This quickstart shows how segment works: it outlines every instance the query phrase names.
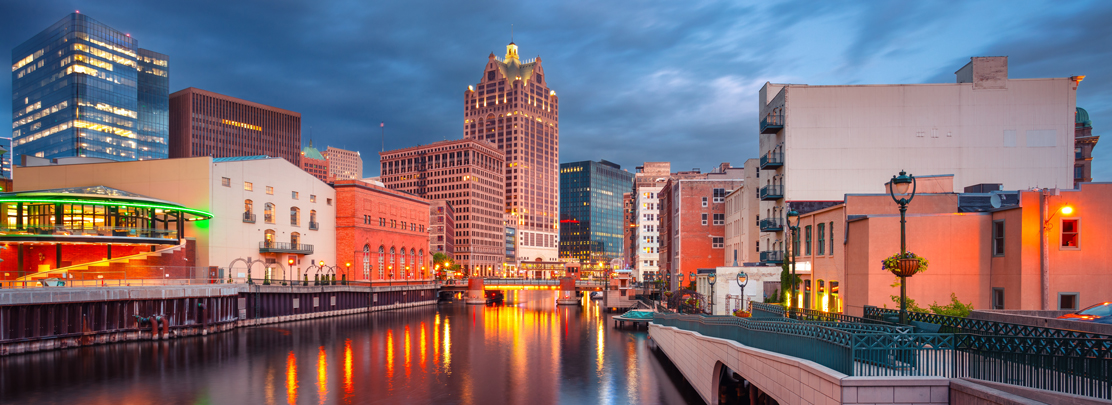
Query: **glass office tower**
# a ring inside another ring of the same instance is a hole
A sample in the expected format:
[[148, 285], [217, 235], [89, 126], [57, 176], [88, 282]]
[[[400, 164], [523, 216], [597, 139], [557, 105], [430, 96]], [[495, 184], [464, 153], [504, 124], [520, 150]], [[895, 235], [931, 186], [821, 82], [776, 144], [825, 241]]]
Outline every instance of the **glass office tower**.
[[619, 165], [604, 160], [567, 163], [560, 164], [560, 257], [565, 258], [576, 258], [582, 263], [592, 263], [605, 262], [622, 257], [624, 232], [623, 225], [623, 194], [632, 191], [634, 174], [621, 170]]
[[12, 50], [13, 115], [12, 158], [18, 164], [21, 154], [49, 158], [82, 156], [122, 160], [166, 159], [168, 151], [169, 70], [167, 56], [139, 48], [137, 40], [82, 14], [72, 13]]

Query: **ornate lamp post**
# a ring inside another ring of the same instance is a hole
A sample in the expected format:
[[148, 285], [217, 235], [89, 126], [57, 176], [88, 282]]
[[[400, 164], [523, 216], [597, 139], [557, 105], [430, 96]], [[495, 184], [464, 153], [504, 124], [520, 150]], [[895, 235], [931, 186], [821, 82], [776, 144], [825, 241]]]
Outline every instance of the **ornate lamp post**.
[[747, 274], [743, 272], [739, 272], [737, 275], [737, 284], [739, 285], [741, 293], [741, 304], [742, 308], [740, 309], [747, 311], [747, 307], [745, 299], [744, 289], [747, 284], [748, 280]]
[[716, 273], [710, 273], [707, 280], [710, 286], [711, 291], [710, 310], [711, 315], [714, 315], [714, 304], [715, 300], [714, 287], [716, 279]]
[[[907, 253], [906, 244], [906, 215], [907, 207], [915, 195], [916, 189], [916, 181], [913, 175], [909, 175], [902, 171], [897, 176], [893, 176], [889, 186], [890, 196], [899, 206], [901, 218], [901, 248], [899, 269], [893, 269], [895, 274], [900, 277], [901, 293], [900, 310], [899, 315], [901, 324], [907, 324], [906, 299], [906, 278], [918, 272], [919, 262], [917, 258], [908, 259], [904, 257]], [[907, 193], [910, 187], [910, 194]]]
[[[790, 279], [791, 294], [789, 298], [788, 306], [790, 315], [794, 318], [794, 313], [798, 306], [793, 304], [797, 299], [798, 277], [796, 271], [796, 264], [797, 248], [795, 242], [798, 236], [800, 217], [797, 211], [789, 209], [787, 213], [787, 224], [790, 230], [786, 247], [790, 246], [789, 250], [791, 263], [791, 281]], [[794, 217], [796, 223], [792, 224], [791, 221]]]

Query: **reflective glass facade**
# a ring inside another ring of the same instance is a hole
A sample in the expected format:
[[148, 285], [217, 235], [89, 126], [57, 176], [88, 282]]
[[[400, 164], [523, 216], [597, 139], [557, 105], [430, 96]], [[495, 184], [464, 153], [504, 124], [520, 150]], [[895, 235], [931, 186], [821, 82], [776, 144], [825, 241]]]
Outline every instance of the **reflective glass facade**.
[[608, 261], [622, 257], [624, 232], [623, 225], [623, 194], [633, 189], [633, 173], [621, 170], [619, 165], [604, 160], [597, 162], [588, 161], [560, 164], [560, 253], [561, 257], [578, 259], [582, 262]]
[[138, 40], [81, 14], [72, 13], [12, 50], [13, 113], [12, 154], [15, 162], [21, 154], [48, 158], [81, 156], [123, 160], [157, 159], [166, 158], [168, 150], [168, 59], [165, 55], [138, 48]]

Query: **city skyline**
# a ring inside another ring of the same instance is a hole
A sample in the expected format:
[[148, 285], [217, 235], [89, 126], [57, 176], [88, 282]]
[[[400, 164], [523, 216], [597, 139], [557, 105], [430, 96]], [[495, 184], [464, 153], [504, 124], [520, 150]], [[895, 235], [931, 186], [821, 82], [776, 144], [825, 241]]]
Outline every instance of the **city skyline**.
[[[249, 7], [199, 14], [170, 5], [138, 5], [126, 8], [82, 4], [81, 12], [142, 39], [144, 45], [170, 55], [174, 67], [170, 91], [195, 86], [304, 113], [303, 131], [312, 125], [319, 143], [372, 154], [382, 144], [372, 123], [386, 122], [386, 150], [458, 138], [459, 92], [478, 78], [471, 62], [476, 54], [501, 53], [513, 23], [525, 59], [541, 54], [553, 69], [551, 79], [564, 102], [561, 161], [606, 159], [631, 167], [643, 161], [670, 160], [678, 171], [757, 155], [756, 91], [765, 81], [824, 84], [951, 82], [954, 66], [974, 55], [1009, 55], [1013, 78], [1088, 76], [1078, 88], [1078, 106], [1089, 110], [1097, 136], [1112, 119], [1112, 104], [1097, 99], [1108, 86], [1109, 52], [1094, 46], [1111, 35], [1099, 22], [1112, 13], [1112, 7], [1101, 3], [1035, 4], [986, 19], [973, 17], [994, 3], [961, 4], [962, 13], [944, 5], [896, 3], [866, 9], [855, 5], [794, 12], [790, 2], [752, 8], [715, 4], [676, 8], [645, 6], [633, 18], [616, 22], [601, 20], [609, 13], [605, 6], [567, 5], [530, 9], [511, 7], [505, 20], [486, 23], [480, 32], [465, 25], [458, 16], [479, 12], [451, 6], [430, 13], [388, 4], [365, 9], [303, 9], [295, 5], [253, 15], [242, 24], [225, 24], [222, 19], [244, 21]], [[74, 9], [63, 4], [5, 4], [2, 45], [9, 50]], [[321, 30], [325, 34], [351, 34], [375, 25], [370, 37], [335, 39], [329, 47], [316, 41], [291, 37], [281, 26], [254, 26], [253, 20], [287, 19], [292, 28], [331, 18], [345, 21]], [[1093, 181], [1107, 180], [1112, 170], [1103, 146], [1094, 151]], [[391, 35], [416, 24], [442, 25], [426, 35]], [[376, 175], [378, 165], [368, 161], [365, 176]], [[11, 111], [10, 99], [3, 100], [0, 109]], [[506, 33], [490, 28], [504, 22]], [[393, 95], [367, 99], [366, 93]], [[452, 31], [476, 35], [438, 35]], [[784, 22], [777, 30], [760, 29]], [[348, 49], [368, 50], [353, 56]], [[323, 60], [336, 61], [326, 66], [314, 61]], [[832, 35], [813, 36], [819, 29]], [[660, 142], [635, 142], [646, 137]]]

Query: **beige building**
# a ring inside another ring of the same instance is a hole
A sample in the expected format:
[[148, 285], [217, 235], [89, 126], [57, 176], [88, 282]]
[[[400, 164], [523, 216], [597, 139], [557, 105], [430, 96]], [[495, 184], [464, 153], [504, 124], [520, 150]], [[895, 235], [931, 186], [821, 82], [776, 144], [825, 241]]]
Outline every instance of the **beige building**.
[[[1026, 189], [1034, 187], [1067, 188], [1073, 185], [1075, 100], [1080, 77], [1009, 79], [1007, 57], [977, 57], [956, 72], [956, 83], [812, 86], [803, 84], [766, 84], [759, 92], [761, 170], [758, 193], [761, 204], [761, 220], [785, 217], [788, 202], [802, 212], [821, 208], [842, 199], [845, 194], [867, 192], [904, 170], [911, 174], [953, 173], [956, 188], [983, 183], [1000, 183], [1004, 189]], [[782, 231], [760, 239], [771, 257], [781, 250]]]
[[646, 162], [641, 166], [637, 166], [634, 180], [635, 196], [633, 200], [635, 224], [635, 236], [632, 266], [634, 270], [634, 277], [639, 281], [659, 276], [660, 266], [660, 202], [661, 198], [658, 194], [669, 179], [671, 166], [669, 162]]
[[363, 162], [360, 152], [341, 149], [330, 146], [322, 153], [329, 161], [329, 176], [335, 180], [358, 180], [362, 178], [363, 172]]
[[559, 98], [548, 86], [540, 57], [526, 61], [519, 58], [517, 45], [511, 42], [503, 59], [491, 53], [484, 68], [480, 82], [464, 91], [464, 138], [493, 142], [505, 155], [505, 211], [511, 215], [517, 232], [517, 261], [558, 261], [559, 254]]
[[[311, 263], [323, 261], [328, 265], [335, 265], [335, 193], [332, 188], [283, 158], [234, 157], [227, 158], [194, 157], [190, 158], [119, 162], [53, 164], [47, 161], [41, 166], [15, 167], [17, 191], [76, 187], [105, 186], [193, 207], [212, 213], [212, 220], [186, 225], [185, 234], [197, 240], [196, 266], [225, 268], [225, 274], [241, 281], [246, 278], [249, 262], [262, 261], [250, 267], [252, 278], [261, 279], [269, 267], [273, 278], [294, 278], [307, 270]], [[287, 263], [294, 259], [292, 269]]]

